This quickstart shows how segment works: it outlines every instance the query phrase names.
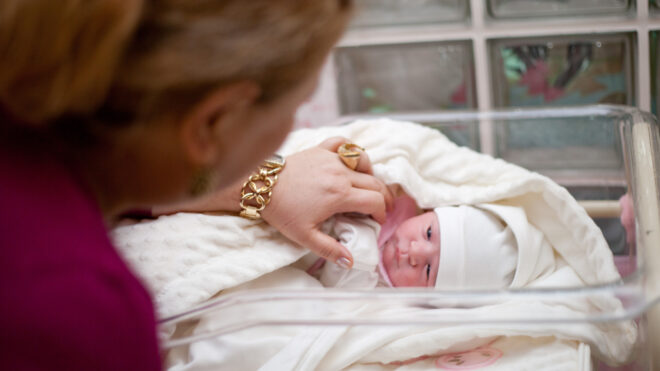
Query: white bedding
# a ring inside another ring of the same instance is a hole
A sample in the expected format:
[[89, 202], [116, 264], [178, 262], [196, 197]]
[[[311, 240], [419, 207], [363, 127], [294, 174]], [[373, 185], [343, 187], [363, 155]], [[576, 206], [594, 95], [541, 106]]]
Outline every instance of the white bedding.
[[[616, 328], [598, 328], [588, 324], [571, 325], [545, 324], [492, 324], [488, 325], [421, 326], [368, 327], [350, 326], [312, 327], [255, 327], [215, 339], [200, 341], [183, 350], [179, 349], [167, 359], [172, 370], [292, 370], [389, 369], [423, 369], [430, 362], [435, 362], [444, 355], [463, 352], [487, 345], [502, 352], [502, 358], [488, 367], [498, 370], [508, 369], [504, 365], [537, 365], [536, 370], [590, 370], [590, 344], [597, 344], [615, 336]], [[285, 267], [230, 290], [226, 294], [270, 288], [289, 289], [319, 289], [321, 284], [302, 271], [292, 267]], [[412, 317], [450, 316], [467, 309], [423, 309], [406, 306], [383, 308], [379, 306], [362, 305], [358, 307], [344, 309], [353, 315], [372, 319], [378, 316], [404, 321]], [[574, 313], [575, 309], [558, 307], [557, 303], [547, 304], [535, 302], [509, 302], [470, 310], [470, 316], [475, 319], [490, 318], [495, 314], [509, 313], [512, 319], [519, 313], [529, 311], [542, 312], [559, 316]], [[232, 322], [232, 313], [245, 319], [257, 317], [268, 318], [270, 312], [279, 310], [283, 307], [269, 305], [245, 306], [204, 319], [195, 326], [196, 333], [206, 333]], [[332, 318], [333, 312], [323, 307], [309, 307], [298, 303], [295, 308], [296, 317], [301, 318], [312, 312], [321, 318]], [[433, 355], [428, 359], [406, 365], [390, 364], [399, 361], [409, 361], [424, 355]], [[518, 344], [515, 351], [512, 343]], [[513, 370], [530, 368], [508, 368]]]
[[[563, 287], [614, 282], [620, 279], [607, 244], [598, 228], [566, 190], [540, 175], [455, 145], [435, 130], [413, 124], [381, 119], [357, 122], [347, 126], [303, 130], [292, 133], [280, 152], [287, 155], [315, 145], [330, 136], [342, 135], [366, 148], [374, 166], [374, 174], [389, 184], [397, 183], [424, 208], [458, 204], [494, 204], [518, 209], [551, 246], [553, 254], [541, 254], [519, 243], [520, 256], [517, 274], [528, 278], [515, 284], [527, 287]], [[278, 330], [258, 328], [195, 344], [185, 351], [172, 353], [170, 361], [174, 368], [251, 369], [263, 364], [266, 369], [359, 369], [425, 356], [470, 349], [498, 339], [555, 339], [550, 344], [570, 345], [575, 351], [571, 362], [579, 363], [585, 348], [609, 363], [622, 363], [631, 356], [638, 334], [632, 320], [612, 323], [538, 324], [378, 328], [342, 327]], [[170, 315], [204, 302], [220, 292], [226, 293], [252, 289], [309, 288], [320, 287], [319, 282], [289, 265], [304, 255], [305, 251], [293, 245], [268, 225], [230, 216], [179, 214], [116, 229], [113, 236], [119, 248], [151, 289], [161, 316]], [[453, 311], [467, 311], [476, 317], [497, 314], [535, 313], [551, 315], [592, 315], [603, 311], [615, 312], [621, 309], [621, 303], [613, 297], [604, 296], [580, 301], [556, 298], [551, 301], [513, 301], [471, 309], [449, 308], [434, 309], [408, 308], [389, 314], [401, 317], [450, 315]], [[214, 319], [204, 319], [193, 331], [203, 332], [218, 325]], [[353, 310], [382, 315], [386, 308], [364, 306]], [[417, 362], [406, 365], [389, 365], [388, 368], [415, 369]], [[488, 367], [500, 367], [502, 360]]]

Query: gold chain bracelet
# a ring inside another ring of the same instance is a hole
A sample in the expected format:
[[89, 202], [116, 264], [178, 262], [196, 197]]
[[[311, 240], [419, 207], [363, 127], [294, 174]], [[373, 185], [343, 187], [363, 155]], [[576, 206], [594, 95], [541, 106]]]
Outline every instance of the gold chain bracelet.
[[242, 210], [239, 215], [250, 220], [257, 220], [261, 218], [260, 212], [269, 204], [272, 194], [272, 189], [277, 181], [279, 172], [283, 169], [285, 162], [284, 158], [279, 155], [273, 155], [268, 159], [258, 168], [258, 172], [251, 174], [247, 181], [243, 185], [241, 195], [240, 206]]

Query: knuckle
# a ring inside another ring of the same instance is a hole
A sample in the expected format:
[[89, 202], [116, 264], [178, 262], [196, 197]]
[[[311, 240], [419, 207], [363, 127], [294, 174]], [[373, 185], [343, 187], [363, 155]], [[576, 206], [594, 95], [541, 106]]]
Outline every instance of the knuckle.
[[336, 182], [331, 182], [326, 185], [326, 191], [330, 194], [336, 197], [341, 198], [347, 197], [350, 191], [350, 183], [343, 181], [334, 181]]
[[320, 246], [318, 250], [317, 249], [317, 254], [327, 259], [331, 258], [333, 254], [333, 249], [328, 246]]
[[[342, 168], [338, 166], [328, 166], [326, 170], [328, 176], [329, 174], [330, 178], [330, 179], [336, 181], [344, 178], [344, 176], [345, 170]], [[339, 165], [343, 166], [343, 164], [336, 164]]]

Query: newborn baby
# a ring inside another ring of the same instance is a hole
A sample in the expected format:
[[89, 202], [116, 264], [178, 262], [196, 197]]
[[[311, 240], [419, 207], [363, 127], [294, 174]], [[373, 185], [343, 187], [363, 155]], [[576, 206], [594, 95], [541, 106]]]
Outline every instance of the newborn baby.
[[[394, 211], [388, 215], [388, 219], [375, 240], [373, 230], [363, 226], [372, 225], [373, 221], [353, 219], [349, 228], [345, 221], [339, 222], [338, 238], [347, 240], [345, 244], [353, 254], [356, 263], [353, 270], [344, 270], [333, 265], [324, 265], [319, 278], [325, 286], [357, 287], [376, 286], [405, 287], [430, 287], [451, 289], [464, 288], [477, 288], [488, 289], [509, 287], [514, 277], [518, 259], [518, 250], [513, 230], [493, 212], [479, 207], [463, 205], [437, 208], [420, 214], [413, 200], [407, 197], [396, 199]], [[504, 212], [507, 206], [492, 206]], [[312, 269], [307, 272], [314, 274], [316, 270]]]
[[392, 287], [409, 286], [447, 288], [503, 288], [509, 286], [513, 279], [517, 262], [517, 249], [512, 230], [490, 212], [471, 206], [459, 206], [455, 207], [444, 207], [409, 218], [399, 225], [380, 247], [380, 273]]

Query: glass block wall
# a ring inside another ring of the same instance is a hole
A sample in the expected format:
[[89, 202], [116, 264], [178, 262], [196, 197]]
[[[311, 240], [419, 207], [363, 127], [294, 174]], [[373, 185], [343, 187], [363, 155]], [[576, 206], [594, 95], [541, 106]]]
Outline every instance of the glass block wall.
[[[660, 0], [356, 0], [358, 10], [350, 29], [340, 42], [322, 77], [320, 90], [298, 117], [298, 126], [316, 126], [326, 124], [341, 116], [349, 115], [438, 110], [491, 109], [512, 107], [567, 106], [600, 103], [634, 105], [644, 110], [657, 112], [658, 100], [658, 33], [660, 29]], [[494, 153], [497, 147], [481, 133], [480, 145], [484, 151]]]

